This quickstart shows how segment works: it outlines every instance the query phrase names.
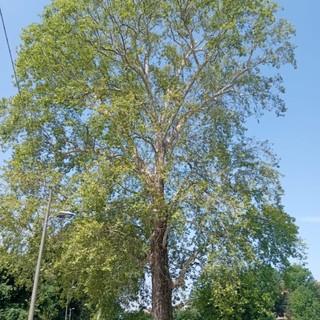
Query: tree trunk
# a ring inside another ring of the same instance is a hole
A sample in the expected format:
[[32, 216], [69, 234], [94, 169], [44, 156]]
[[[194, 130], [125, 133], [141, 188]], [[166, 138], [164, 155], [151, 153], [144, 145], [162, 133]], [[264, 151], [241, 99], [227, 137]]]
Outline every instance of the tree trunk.
[[151, 262], [152, 284], [152, 310], [153, 320], [172, 320], [173, 316], [172, 307], [172, 283], [169, 271], [167, 239], [167, 222], [166, 218], [159, 218], [152, 233], [151, 242]]

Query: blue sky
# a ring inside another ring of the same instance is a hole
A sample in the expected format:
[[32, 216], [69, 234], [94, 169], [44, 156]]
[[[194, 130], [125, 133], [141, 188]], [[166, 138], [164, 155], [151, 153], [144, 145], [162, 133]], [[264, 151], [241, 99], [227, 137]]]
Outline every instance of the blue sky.
[[[287, 104], [288, 111], [285, 117], [278, 118], [272, 114], [268, 114], [261, 118], [259, 124], [250, 124], [250, 135], [269, 140], [273, 145], [273, 149], [280, 158], [280, 170], [284, 176], [282, 181], [285, 192], [283, 202], [287, 212], [296, 218], [296, 222], [300, 229], [301, 236], [308, 245], [308, 266], [316, 279], [320, 279], [320, 268], [318, 264], [320, 253], [319, 235], [320, 231], [320, 115], [319, 101], [320, 86], [320, 43], [318, 34], [320, 30], [320, 21], [319, 17], [320, 5], [320, 0], [281, 0], [280, 2], [285, 9], [280, 14], [294, 24], [297, 30], [297, 36], [294, 40], [297, 46], [296, 55], [298, 63], [298, 69], [284, 67], [281, 72], [285, 80], [286, 92], [284, 98]], [[19, 44], [19, 36], [22, 29], [32, 22], [39, 21], [38, 15], [42, 12], [43, 7], [51, 1], [48, 0], [2, 0], [0, 4], [5, 21], [9, 40], [14, 57], [16, 56], [16, 49]], [[11, 64], [6, 45], [4, 34], [1, 25], [0, 36], [0, 97], [9, 96], [14, 93]], [[0, 153], [0, 161], [5, 156]]]

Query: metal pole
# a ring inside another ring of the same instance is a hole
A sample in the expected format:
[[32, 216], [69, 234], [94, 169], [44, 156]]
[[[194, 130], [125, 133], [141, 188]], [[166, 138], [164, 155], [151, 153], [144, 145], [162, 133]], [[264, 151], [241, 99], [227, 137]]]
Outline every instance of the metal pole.
[[75, 309], [70, 307], [69, 310], [69, 320], [72, 320], [72, 310], [73, 310]]
[[66, 306], [65, 313], [65, 320], [68, 320], [68, 306], [69, 308], [68, 301]]
[[37, 291], [39, 279], [41, 264], [42, 257], [44, 249], [45, 243], [46, 233], [48, 222], [50, 210], [52, 194], [52, 190], [49, 190], [49, 197], [45, 216], [43, 226], [42, 234], [38, 257], [36, 269], [34, 279], [32, 294], [30, 305], [28, 320], [33, 320], [34, 318], [35, 307]]

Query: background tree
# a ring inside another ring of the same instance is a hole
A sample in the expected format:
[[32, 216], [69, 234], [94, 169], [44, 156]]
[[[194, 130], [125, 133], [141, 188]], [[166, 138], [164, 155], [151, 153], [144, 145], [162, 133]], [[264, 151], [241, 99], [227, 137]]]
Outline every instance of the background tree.
[[[0, 274], [0, 320], [22, 320], [28, 318], [29, 303], [31, 292], [28, 288], [18, 283], [12, 275], [5, 270], [2, 270]], [[60, 300], [59, 286], [55, 283], [49, 283], [48, 280], [45, 284], [46, 291], [45, 289], [39, 297], [38, 302], [38, 310], [36, 318], [34, 319], [51, 320], [63, 319], [65, 310], [63, 305], [61, 305]], [[73, 317], [73, 319], [78, 319], [77, 317]]]
[[25, 288], [21, 287], [15, 285], [13, 277], [8, 275], [3, 269], [0, 274], [0, 319], [3, 320], [21, 320], [27, 318], [27, 308], [29, 296], [29, 292]]
[[270, 266], [242, 266], [226, 267], [220, 265], [205, 271], [194, 291], [193, 296], [192, 304], [199, 313], [199, 319], [232, 319], [237, 320], [270, 319], [274, 319], [274, 306], [281, 291], [281, 278], [279, 273]]
[[318, 319], [320, 316], [320, 288], [318, 283], [314, 279], [310, 271], [307, 269], [298, 265], [295, 265], [288, 268], [284, 276], [284, 284], [287, 292], [288, 298], [287, 314], [289, 315], [289, 319], [303, 320], [314, 319]]
[[[276, 17], [278, 5], [268, 0], [163, 1], [153, 0], [122, 1], [116, 0], [54, 0], [43, 14], [41, 23], [32, 25], [24, 31], [17, 66], [21, 93], [2, 102], [0, 130], [2, 145], [12, 149], [12, 156], [3, 169], [0, 211], [3, 224], [2, 237], [7, 237], [1, 248], [6, 254], [6, 263], [18, 272], [23, 267], [12, 264], [18, 254], [33, 262], [39, 224], [48, 188], [53, 189], [55, 196], [53, 210], [68, 208], [83, 214], [68, 229], [68, 235], [61, 234], [53, 255], [44, 260], [60, 275], [65, 291], [76, 281], [75, 297], [83, 292], [96, 315], [110, 319], [110, 306], [123, 306], [142, 289], [144, 275], [151, 274], [153, 319], [172, 320], [172, 295], [198, 275], [205, 265], [232, 264], [234, 260], [281, 266], [297, 252], [297, 230], [292, 219], [282, 210], [280, 199], [282, 191], [278, 179], [277, 162], [266, 144], [246, 138], [245, 122], [248, 117], [260, 115], [270, 110], [282, 115], [286, 108], [279, 95], [284, 91], [281, 76], [271, 72], [285, 64], [295, 64], [292, 45], [290, 39], [294, 31], [289, 23]], [[24, 272], [26, 279], [34, 265], [30, 263]], [[287, 232], [280, 232], [277, 226], [279, 222]]]
[[143, 311], [139, 311], [137, 312], [133, 312], [129, 313], [129, 312], [124, 315], [122, 319], [125, 320], [150, 320], [152, 319], [151, 314], [144, 313]]

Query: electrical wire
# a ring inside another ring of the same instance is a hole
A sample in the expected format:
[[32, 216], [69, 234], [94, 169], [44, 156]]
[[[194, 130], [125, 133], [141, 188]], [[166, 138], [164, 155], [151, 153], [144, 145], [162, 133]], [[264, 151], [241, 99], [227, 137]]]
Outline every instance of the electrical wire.
[[0, 9], [0, 17], [1, 15], [2, 24], [5, 36], [6, 41], [9, 54], [12, 66], [13, 71], [16, 84], [19, 94], [21, 93], [20, 86], [17, 76], [16, 70], [13, 58], [8, 37], [4, 20], [1, 8]]

